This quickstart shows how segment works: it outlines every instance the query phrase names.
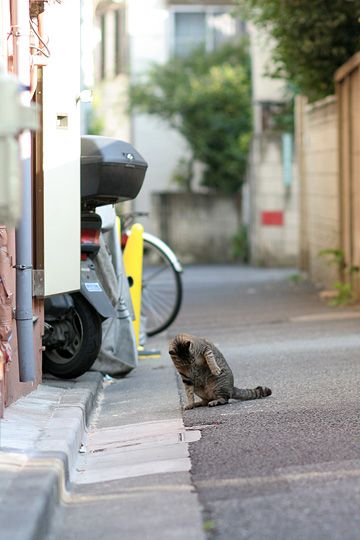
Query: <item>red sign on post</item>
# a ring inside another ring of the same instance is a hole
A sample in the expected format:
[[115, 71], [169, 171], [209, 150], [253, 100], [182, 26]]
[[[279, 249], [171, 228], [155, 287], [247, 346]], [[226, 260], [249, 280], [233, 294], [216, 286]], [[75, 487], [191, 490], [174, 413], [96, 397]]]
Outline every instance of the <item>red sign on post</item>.
[[284, 220], [283, 211], [265, 211], [261, 213], [261, 221], [263, 226], [283, 226], [284, 222]]

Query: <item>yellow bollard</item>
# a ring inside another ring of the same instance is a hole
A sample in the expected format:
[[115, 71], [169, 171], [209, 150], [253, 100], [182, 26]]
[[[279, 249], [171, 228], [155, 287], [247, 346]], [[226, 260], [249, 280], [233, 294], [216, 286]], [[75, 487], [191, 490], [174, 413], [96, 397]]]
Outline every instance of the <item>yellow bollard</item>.
[[137, 348], [139, 348], [141, 309], [142, 281], [143, 249], [143, 233], [144, 229], [141, 224], [134, 224], [131, 229], [131, 233], [127, 241], [123, 254], [123, 258], [125, 271], [129, 281], [131, 297], [134, 311], [135, 320], [133, 321]]

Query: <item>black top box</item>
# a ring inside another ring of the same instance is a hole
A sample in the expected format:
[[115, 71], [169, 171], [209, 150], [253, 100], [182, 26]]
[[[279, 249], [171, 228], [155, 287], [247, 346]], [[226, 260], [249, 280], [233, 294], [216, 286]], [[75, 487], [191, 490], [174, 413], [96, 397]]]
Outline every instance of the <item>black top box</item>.
[[114, 138], [99, 136], [86, 135], [81, 137], [81, 199], [89, 205], [100, 206], [133, 199], [137, 196], [142, 186], [148, 164], [131, 144]]

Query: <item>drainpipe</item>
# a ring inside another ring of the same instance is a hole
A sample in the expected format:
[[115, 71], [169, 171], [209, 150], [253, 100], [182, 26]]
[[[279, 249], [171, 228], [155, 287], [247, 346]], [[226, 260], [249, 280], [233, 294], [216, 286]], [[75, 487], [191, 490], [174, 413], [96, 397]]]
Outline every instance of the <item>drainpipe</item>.
[[[16, 316], [19, 360], [20, 382], [35, 381], [35, 361], [33, 331], [32, 293], [32, 193], [31, 170], [31, 134], [28, 130], [20, 135], [19, 142], [22, 166], [22, 193], [23, 205], [21, 221], [16, 231]], [[14, 71], [20, 82], [26, 90], [22, 92], [22, 105], [30, 106], [30, 57], [29, 0], [10, 0], [11, 14], [11, 24], [13, 41], [14, 61]]]

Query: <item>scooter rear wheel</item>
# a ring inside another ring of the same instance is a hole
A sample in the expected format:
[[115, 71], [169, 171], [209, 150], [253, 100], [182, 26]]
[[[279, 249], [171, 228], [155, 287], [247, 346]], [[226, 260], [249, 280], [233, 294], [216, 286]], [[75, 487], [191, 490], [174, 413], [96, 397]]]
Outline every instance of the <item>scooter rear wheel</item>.
[[74, 303], [74, 307], [66, 320], [70, 326], [74, 336], [70, 343], [61, 347], [53, 347], [46, 350], [43, 354], [43, 370], [57, 377], [65, 379], [70, 379], [75, 378], [83, 374], [90, 369], [97, 357], [101, 346], [102, 333], [101, 330], [101, 320], [98, 314], [80, 293], [75, 293], [71, 295]]

